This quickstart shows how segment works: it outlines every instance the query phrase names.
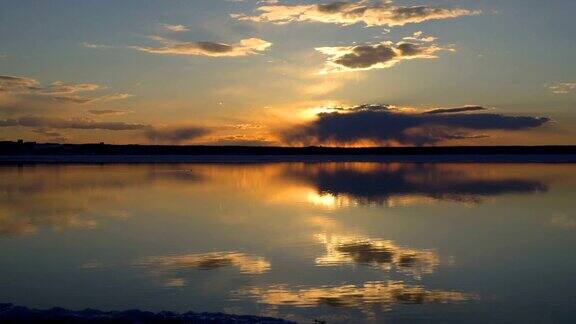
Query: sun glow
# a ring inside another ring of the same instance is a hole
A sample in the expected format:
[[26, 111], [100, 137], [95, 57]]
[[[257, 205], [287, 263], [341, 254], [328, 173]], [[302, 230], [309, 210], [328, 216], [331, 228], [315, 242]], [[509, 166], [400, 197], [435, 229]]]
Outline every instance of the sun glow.
[[308, 108], [302, 111], [301, 113], [301, 117], [306, 120], [311, 120], [316, 119], [318, 114], [325, 113], [329, 113], [334, 112], [336, 108], [340, 106], [337, 102], [328, 102], [328, 103], [322, 106]]

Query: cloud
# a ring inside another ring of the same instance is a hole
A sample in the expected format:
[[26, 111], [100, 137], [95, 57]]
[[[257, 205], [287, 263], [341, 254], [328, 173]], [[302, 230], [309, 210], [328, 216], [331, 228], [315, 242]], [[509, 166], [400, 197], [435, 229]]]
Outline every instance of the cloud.
[[189, 31], [188, 27], [184, 25], [179, 24], [173, 25], [175, 24], [161, 24], [162, 27], [166, 30], [172, 32], [182, 32]]
[[472, 133], [476, 131], [503, 130], [512, 131], [540, 127], [551, 120], [544, 117], [512, 116], [490, 113], [442, 113], [419, 113], [407, 112], [384, 105], [364, 105], [355, 107], [335, 109], [331, 112], [319, 113], [316, 120], [279, 132], [284, 142], [291, 144], [318, 145], [345, 145], [363, 142], [382, 145], [421, 145], [434, 144], [448, 140], [457, 139], [475, 138], [486, 135]]
[[549, 86], [550, 91], [551, 91], [555, 94], [567, 94], [571, 93], [576, 92], [576, 82], [563, 82], [565, 83], [560, 83]]
[[425, 112], [427, 114], [437, 114], [456, 113], [463, 112], [478, 111], [482, 111], [487, 109], [481, 106], [470, 105], [470, 106], [457, 107], [453, 108], [440, 108], [432, 110]]
[[84, 42], [80, 44], [85, 48], [96, 49], [108, 49], [113, 47], [114, 46], [107, 45], [97, 44], [86, 42]]
[[52, 117], [32, 116], [26, 116], [17, 118], [0, 120], [0, 127], [20, 126], [27, 127], [57, 129], [85, 129], [83, 130], [93, 129], [117, 131], [128, 130], [137, 130], [149, 127], [148, 125], [140, 124], [135, 124], [120, 122], [104, 122], [87, 119], [78, 118], [76, 119], [68, 119]]
[[376, 44], [372, 44], [338, 47], [322, 47], [316, 48], [317, 51], [327, 56], [327, 67], [321, 71], [322, 73], [352, 71], [361, 71], [375, 69], [389, 68], [404, 60], [421, 59], [432, 59], [437, 58], [436, 53], [440, 51], [452, 51], [452, 49], [432, 44], [423, 44], [411, 43], [403, 41], [395, 44], [391, 42], [384, 42]]
[[156, 47], [134, 46], [131, 48], [144, 52], [156, 54], [176, 55], [197, 56], [222, 57], [235, 57], [259, 54], [265, 51], [272, 46], [272, 43], [266, 41], [258, 38], [250, 38], [241, 40], [238, 44], [230, 45], [221, 43], [209, 42], [180, 42], [156, 36], [153, 39], [163, 44], [163, 47]]
[[145, 135], [150, 141], [156, 142], [174, 144], [185, 142], [199, 138], [210, 133], [210, 130], [200, 127], [188, 126], [190, 127], [163, 128], [150, 128], [146, 130]]
[[97, 90], [101, 87], [96, 84], [87, 83], [73, 84], [69, 84], [59, 81], [54, 82], [47, 86], [41, 86], [37, 80], [29, 77], [24, 77], [0, 75], [0, 91], [19, 93], [30, 93], [52, 95], [72, 94], [80, 92], [91, 91]]
[[95, 115], [103, 116], [110, 115], [123, 115], [127, 112], [126, 111], [118, 110], [105, 109], [103, 110], [88, 110], [88, 113]]
[[0, 75], [0, 93], [4, 92], [15, 95], [31, 95], [41, 97], [46, 97], [58, 102], [81, 104], [100, 101], [122, 100], [130, 97], [133, 95], [122, 93], [111, 94], [97, 97], [87, 97], [79, 95], [79, 93], [92, 92], [103, 88], [97, 84], [89, 83], [80, 83], [76, 84], [57, 81], [45, 86], [42, 85], [35, 79], [27, 77]]
[[395, 6], [392, 1], [382, 1], [372, 4], [364, 0], [350, 2], [338, 1], [326, 4], [294, 5], [267, 5], [259, 6], [256, 10], [257, 14], [253, 16], [242, 14], [232, 14], [231, 17], [242, 21], [264, 22], [278, 24], [284, 24], [296, 22], [314, 22], [344, 25], [350, 25], [361, 23], [367, 26], [400, 26], [410, 23], [419, 23], [431, 20], [439, 20], [479, 14], [480, 10], [472, 10], [457, 8], [446, 8], [422, 5], [416, 6]]
[[37, 88], [38, 82], [34, 79], [26, 77], [10, 76], [4, 75], [0, 75], [0, 91], [20, 91], [33, 90]]

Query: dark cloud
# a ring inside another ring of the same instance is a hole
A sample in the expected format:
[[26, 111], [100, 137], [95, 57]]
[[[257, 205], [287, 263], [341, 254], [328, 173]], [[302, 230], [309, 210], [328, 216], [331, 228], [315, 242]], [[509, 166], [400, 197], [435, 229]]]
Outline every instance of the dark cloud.
[[376, 44], [370, 44], [353, 46], [335, 47], [324, 47], [316, 48], [316, 50], [328, 56], [327, 65], [329, 66], [322, 72], [332, 72], [362, 70], [389, 68], [404, 60], [419, 59], [430, 59], [437, 58], [436, 53], [440, 51], [452, 50], [453, 49], [438, 46], [434, 44], [421, 44], [406, 42], [403, 41], [398, 43], [384, 42]]
[[88, 110], [88, 113], [95, 115], [122, 115], [126, 113], [126, 111], [119, 110], [115, 110], [105, 109], [103, 110]]
[[463, 112], [478, 111], [482, 111], [487, 109], [481, 106], [463, 106], [465, 107], [445, 108], [440, 108], [425, 112], [427, 113], [425, 114], [435, 114], [454, 113]]
[[197, 45], [199, 49], [209, 52], [214, 53], [226, 53], [232, 51], [233, 51], [234, 47], [226, 44], [215, 43], [211, 42], [197, 42], [196, 45]]
[[88, 103], [94, 100], [93, 98], [84, 97], [76, 96], [56, 96], [52, 97], [52, 99], [58, 102], [68, 103], [72, 103], [81, 104]]
[[396, 55], [392, 48], [389, 46], [381, 44], [382, 45], [371, 46], [367, 45], [354, 47], [351, 52], [343, 55], [335, 59], [334, 63], [351, 68], [366, 68], [381, 62], [386, 62], [392, 60]]
[[165, 128], [151, 128], [146, 130], [145, 134], [148, 139], [154, 142], [176, 144], [196, 139], [201, 137], [210, 133], [210, 130], [206, 129], [206, 128], [190, 126], [191, 127]]
[[398, 144], [405, 145], [429, 145], [452, 139], [475, 138], [486, 135], [472, 133], [476, 131], [505, 130], [512, 131], [538, 127], [550, 121], [549, 117], [509, 116], [491, 113], [474, 113], [411, 113], [391, 108], [387, 106], [376, 105], [374, 106], [360, 106], [349, 109], [341, 109], [328, 113], [319, 113], [317, 119], [308, 123], [281, 132], [280, 136], [286, 143], [310, 145], [327, 144], [353, 144], [363, 140], [382, 145]]
[[320, 193], [348, 197], [361, 204], [382, 203], [387, 204], [397, 198], [408, 197], [422, 197], [441, 200], [464, 202], [479, 202], [483, 198], [512, 193], [522, 193], [526, 194], [546, 191], [548, 187], [546, 183], [527, 177], [491, 177], [485, 174], [479, 174], [472, 168], [467, 168], [463, 165], [405, 164], [400, 165], [386, 164], [353, 164], [329, 165], [312, 164], [302, 167], [293, 167], [287, 170], [286, 177], [296, 178], [313, 185]]
[[94, 129], [118, 131], [125, 130], [137, 130], [149, 127], [148, 125], [140, 124], [134, 124], [122, 122], [104, 122], [85, 119], [70, 119], [35, 116], [25, 116], [17, 118], [0, 120], [0, 127], [17, 126], [39, 128], [64, 129]]
[[354, 5], [353, 4], [341, 1], [337, 2], [335, 2], [328, 4], [319, 4], [317, 8], [318, 8], [318, 11], [326, 13], [336, 13], [344, 10], [345, 9], [349, 8]]

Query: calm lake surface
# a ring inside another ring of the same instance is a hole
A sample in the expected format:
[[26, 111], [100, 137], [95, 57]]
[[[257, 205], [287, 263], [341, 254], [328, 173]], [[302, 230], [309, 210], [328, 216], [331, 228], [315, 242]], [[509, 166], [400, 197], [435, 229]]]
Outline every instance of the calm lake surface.
[[363, 163], [275, 163], [269, 164], [92, 165], [0, 166], [0, 301], [36, 308], [63, 307], [71, 309], [95, 308], [105, 310], [204, 311], [273, 316], [310, 323], [314, 318], [334, 322], [576, 322], [576, 164], [437, 164]]

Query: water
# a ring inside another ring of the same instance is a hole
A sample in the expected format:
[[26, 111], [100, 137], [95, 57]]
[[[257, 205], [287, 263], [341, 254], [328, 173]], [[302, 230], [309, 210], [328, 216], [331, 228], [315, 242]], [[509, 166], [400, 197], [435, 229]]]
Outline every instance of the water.
[[0, 301], [36, 308], [61, 307], [73, 309], [96, 308], [104, 310], [141, 309], [155, 311], [210, 311], [273, 316], [305, 322], [317, 319], [333, 322], [489, 322], [574, 322], [576, 305], [576, 202], [574, 194], [576, 165], [512, 164], [280, 163], [268, 164], [96, 165], [60, 166], [0, 166]]

